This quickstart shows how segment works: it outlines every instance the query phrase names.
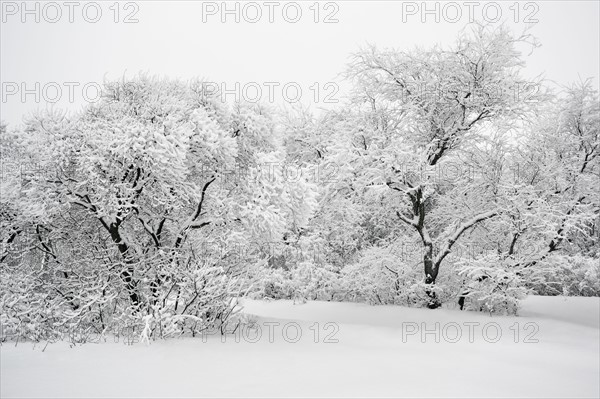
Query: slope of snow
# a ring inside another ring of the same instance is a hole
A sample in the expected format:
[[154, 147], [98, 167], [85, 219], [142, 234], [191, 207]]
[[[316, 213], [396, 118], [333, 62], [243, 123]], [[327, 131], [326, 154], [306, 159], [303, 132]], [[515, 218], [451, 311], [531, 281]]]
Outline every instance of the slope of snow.
[[245, 311], [261, 328], [244, 330], [223, 340], [217, 335], [204, 337], [152, 342], [149, 346], [141, 344], [127, 345], [110, 341], [71, 348], [65, 343], [48, 345], [45, 352], [29, 343], [5, 344], [1, 347], [0, 393], [2, 397], [296, 397], [304, 396], [341, 397], [600, 397], [600, 298], [531, 297], [524, 301], [520, 317], [491, 317], [485, 314], [444, 309], [433, 310], [345, 303], [312, 302], [294, 306], [291, 301], [245, 301]]

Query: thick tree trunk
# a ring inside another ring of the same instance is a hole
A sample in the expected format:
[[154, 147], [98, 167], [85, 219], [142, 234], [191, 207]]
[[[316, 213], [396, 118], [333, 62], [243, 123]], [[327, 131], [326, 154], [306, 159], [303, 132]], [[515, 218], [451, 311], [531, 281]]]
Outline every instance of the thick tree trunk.
[[108, 228], [110, 234], [113, 241], [117, 246], [119, 251], [122, 256], [127, 267], [121, 272], [120, 276], [128, 293], [132, 305], [136, 307], [141, 303], [140, 298], [136, 290], [137, 284], [133, 277], [134, 272], [133, 261], [127, 245], [122, 239], [120, 235], [118, 225], [112, 223]]
[[[438, 273], [438, 269], [435, 265], [433, 259], [433, 245], [430, 243], [425, 246], [425, 252], [423, 261], [424, 263], [425, 283], [431, 286], [435, 285], [435, 283]], [[435, 293], [432, 286], [432, 289], [426, 289], [426, 293], [429, 298], [427, 305], [427, 307], [431, 309], [435, 309], [441, 306], [441, 304]]]

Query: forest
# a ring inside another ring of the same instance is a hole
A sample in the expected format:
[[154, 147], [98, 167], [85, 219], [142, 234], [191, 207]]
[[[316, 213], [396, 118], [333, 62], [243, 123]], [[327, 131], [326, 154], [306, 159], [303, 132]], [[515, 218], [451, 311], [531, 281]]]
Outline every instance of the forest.
[[521, 300], [528, 295], [600, 297], [599, 265], [600, 211], [600, 105], [593, 81], [584, 79], [558, 89], [542, 78], [525, 75], [525, 54], [535, 50], [539, 43], [529, 34], [516, 35], [502, 26], [477, 25], [462, 32], [452, 46], [397, 50], [368, 47], [354, 53], [342, 76], [353, 89], [338, 105], [323, 111], [261, 103], [227, 101], [204, 79], [181, 80], [141, 73], [133, 77], [105, 81], [101, 100], [70, 114], [48, 111], [30, 115], [23, 126], [1, 125], [0, 234], [0, 340], [58, 341], [66, 336], [83, 344], [93, 334], [117, 334], [125, 328], [147, 341], [215, 331], [228, 335], [245, 323], [241, 299], [290, 300], [299, 307], [310, 301], [353, 302], [435, 309], [446, 308], [497, 315], [518, 315]]

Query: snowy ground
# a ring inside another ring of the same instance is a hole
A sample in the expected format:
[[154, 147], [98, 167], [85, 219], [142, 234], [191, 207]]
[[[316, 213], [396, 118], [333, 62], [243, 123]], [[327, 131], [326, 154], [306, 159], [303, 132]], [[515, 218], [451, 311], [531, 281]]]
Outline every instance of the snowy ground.
[[43, 353], [39, 346], [33, 350], [32, 344], [4, 344], [1, 348], [1, 397], [8, 397], [262, 397], [533, 397], [600, 397], [600, 298], [530, 297], [524, 302], [520, 317], [499, 317], [447, 309], [429, 310], [387, 306], [373, 307], [359, 304], [314, 302], [298, 306], [286, 301], [267, 302], [246, 300], [245, 312], [255, 316], [260, 329], [247, 329], [223, 342], [220, 337], [191, 338], [132, 345], [110, 342], [80, 346], [72, 349], [62, 343], [49, 345]]

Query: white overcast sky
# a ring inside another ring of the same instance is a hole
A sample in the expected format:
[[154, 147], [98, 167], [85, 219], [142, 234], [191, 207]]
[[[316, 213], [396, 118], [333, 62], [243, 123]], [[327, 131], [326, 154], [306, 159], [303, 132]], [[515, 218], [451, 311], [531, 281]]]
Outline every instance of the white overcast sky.
[[[435, 43], [451, 44], [459, 30], [469, 22], [469, 6], [476, 20], [494, 19], [497, 7], [488, 5], [486, 16], [483, 11], [486, 1], [471, 6], [456, 1], [462, 15], [456, 22], [444, 21], [443, 15], [456, 19], [456, 8], [439, 1], [440, 23], [436, 22], [434, 14], [422, 15], [422, 2], [380, 1], [355, 1], [319, 2], [319, 22], [315, 24], [314, 1], [298, 2], [303, 15], [296, 24], [284, 19], [283, 6], [291, 2], [281, 1], [273, 10], [273, 23], [269, 22], [269, 6], [261, 1], [256, 2], [263, 14], [256, 24], [244, 19], [244, 2], [239, 2], [240, 22], [236, 23], [232, 14], [222, 23], [222, 2], [178, 1], [139, 1], [127, 6], [122, 1], [116, 8], [113, 1], [98, 2], [102, 14], [98, 22], [90, 23], [84, 19], [83, 8], [88, 2], [80, 2], [73, 10], [73, 23], [69, 22], [69, 7], [62, 1], [55, 2], [63, 14], [55, 24], [47, 21], [56, 17], [56, 7], [38, 2], [40, 22], [35, 22], [35, 14], [23, 14], [22, 2], [2, 1], [0, 72], [3, 90], [0, 119], [17, 125], [24, 115], [36, 109], [49, 106], [43, 99], [56, 96], [53, 87], [62, 86], [60, 101], [53, 107], [75, 109], [85, 103], [81, 89], [87, 82], [100, 83], [106, 78], [130, 77], [140, 72], [183, 78], [202, 77], [213, 82], [225, 82], [228, 88], [233, 88], [233, 82], [255, 82], [264, 88], [262, 98], [268, 101], [268, 90], [263, 82], [280, 82], [274, 91], [276, 102], [285, 102], [281, 88], [286, 83], [297, 82], [303, 90], [303, 102], [315, 95], [309, 88], [316, 82], [320, 90], [320, 100], [334, 89], [326, 83], [337, 80], [337, 74], [343, 71], [350, 53], [369, 43], [382, 47], [410, 48], [416, 45], [427, 47]], [[547, 78], [564, 85], [591, 76], [598, 87], [600, 37], [598, 1], [548, 1], [528, 2], [500, 1], [501, 21], [516, 30], [525, 29], [527, 17], [535, 19], [531, 31], [543, 45], [527, 59], [527, 73], [533, 75], [541, 73]], [[40, 85], [40, 104], [32, 93], [22, 99], [22, 84], [33, 90], [37, 81]], [[72, 103], [65, 82], [77, 82]], [[95, 4], [86, 7], [88, 20], [95, 18]], [[133, 11], [137, 23], [122, 23], [123, 19]], [[255, 18], [256, 7], [246, 7], [247, 18]], [[288, 20], [294, 17], [294, 5], [286, 7]], [[323, 23], [323, 18], [332, 13], [336, 23]], [[27, 2], [27, 8], [35, 10], [36, 2]], [[118, 23], [114, 22], [115, 8], [119, 9]], [[218, 9], [214, 16], [202, 12]], [[435, 2], [427, 2], [427, 7], [434, 10]], [[233, 9], [236, 2], [228, 2], [227, 7]], [[87, 95], [94, 98], [93, 85]], [[337, 93], [333, 98], [342, 98], [343, 93]], [[50, 83], [45, 94], [41, 88]], [[416, 7], [416, 14], [408, 15]]]

